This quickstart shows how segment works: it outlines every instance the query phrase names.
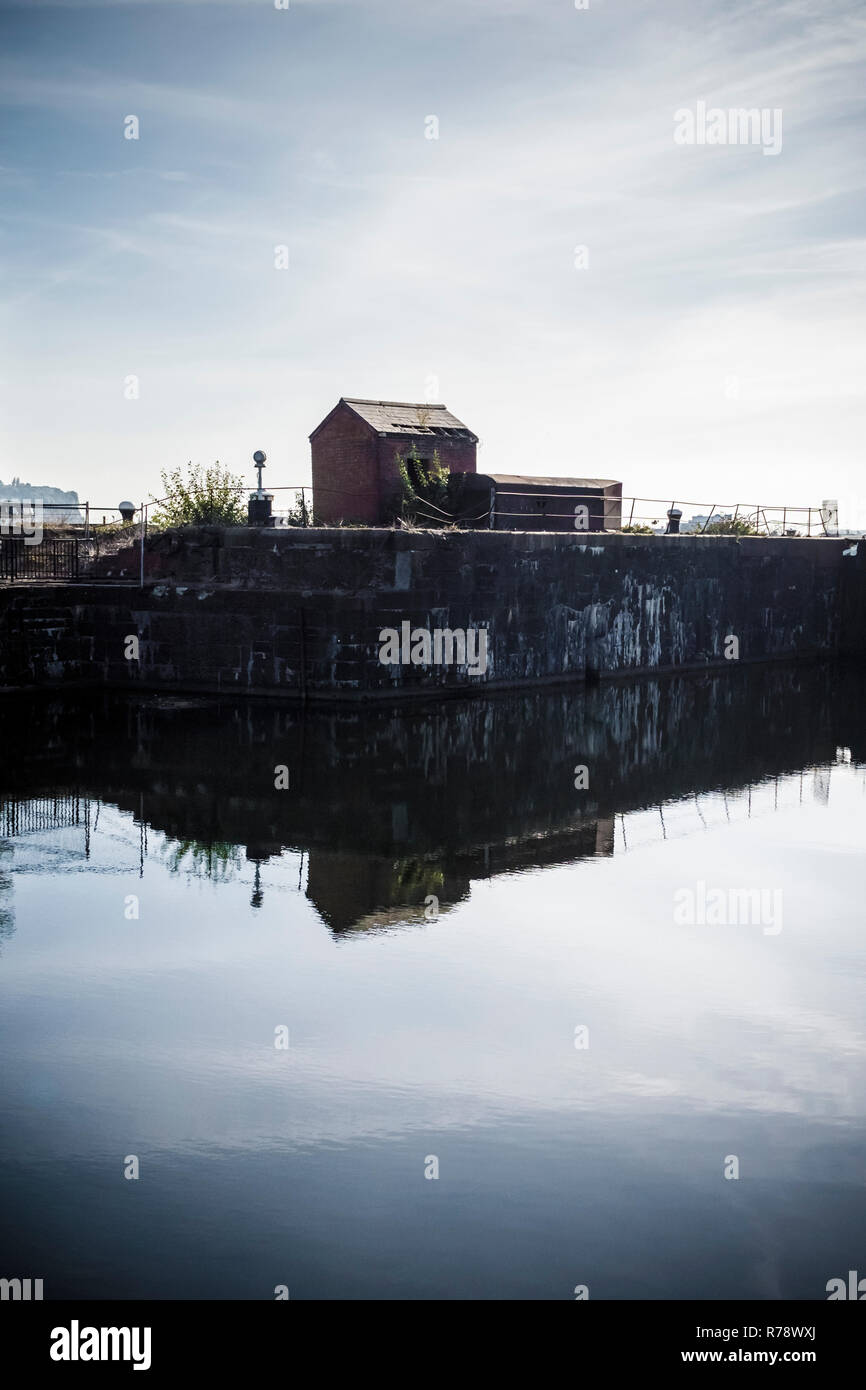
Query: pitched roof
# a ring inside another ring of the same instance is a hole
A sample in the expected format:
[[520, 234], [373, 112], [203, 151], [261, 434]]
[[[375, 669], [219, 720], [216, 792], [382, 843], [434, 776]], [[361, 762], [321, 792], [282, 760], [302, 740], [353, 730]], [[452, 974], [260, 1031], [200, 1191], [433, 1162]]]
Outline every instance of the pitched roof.
[[452, 435], [460, 435], [475, 440], [474, 433], [442, 404], [377, 401], [352, 398], [341, 398], [341, 402], [351, 409], [379, 433], [402, 435], [435, 435], [441, 432]]

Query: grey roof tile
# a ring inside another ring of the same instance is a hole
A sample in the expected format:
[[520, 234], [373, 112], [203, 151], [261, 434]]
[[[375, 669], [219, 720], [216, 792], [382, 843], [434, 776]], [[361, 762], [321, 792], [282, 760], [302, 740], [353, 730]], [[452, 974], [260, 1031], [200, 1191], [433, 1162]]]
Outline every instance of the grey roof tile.
[[475, 439], [474, 433], [442, 404], [363, 400], [356, 398], [342, 398], [340, 399], [379, 433], [406, 435], [434, 434], [444, 431]]

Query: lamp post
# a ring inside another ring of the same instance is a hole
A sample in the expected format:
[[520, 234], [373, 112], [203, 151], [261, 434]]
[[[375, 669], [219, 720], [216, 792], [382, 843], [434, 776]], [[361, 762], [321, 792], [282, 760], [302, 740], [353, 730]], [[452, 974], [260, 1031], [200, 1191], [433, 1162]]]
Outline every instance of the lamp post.
[[257, 470], [258, 479], [257, 490], [251, 493], [248, 500], [248, 524], [252, 526], [268, 527], [272, 525], [272, 508], [273, 496], [265, 492], [262, 485], [262, 470], [266, 464], [266, 454], [258, 449], [253, 455], [254, 464]]

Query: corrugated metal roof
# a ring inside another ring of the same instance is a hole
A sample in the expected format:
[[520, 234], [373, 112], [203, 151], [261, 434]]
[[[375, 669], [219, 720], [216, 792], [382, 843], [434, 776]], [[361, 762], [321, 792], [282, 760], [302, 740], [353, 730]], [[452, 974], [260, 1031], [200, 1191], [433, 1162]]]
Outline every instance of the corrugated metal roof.
[[486, 473], [474, 476], [490, 478], [499, 487], [518, 486], [522, 488], [528, 485], [536, 487], [542, 486], [567, 489], [576, 487], [583, 488], [591, 487], [598, 488], [618, 485], [618, 480], [591, 478], [553, 477], [542, 477], [534, 475], [509, 475]]
[[475, 440], [474, 433], [442, 404], [376, 401], [353, 398], [341, 398], [342, 403], [347, 405], [379, 433], [412, 435], [435, 434], [441, 431], [463, 435]]

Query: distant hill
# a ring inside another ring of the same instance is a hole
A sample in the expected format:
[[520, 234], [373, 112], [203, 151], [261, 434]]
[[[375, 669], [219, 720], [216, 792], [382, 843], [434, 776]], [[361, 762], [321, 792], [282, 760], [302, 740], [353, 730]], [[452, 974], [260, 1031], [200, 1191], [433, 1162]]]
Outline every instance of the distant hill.
[[78, 494], [74, 491], [64, 491], [54, 487], [24, 483], [14, 477], [10, 483], [5, 483], [0, 480], [0, 501], [30, 501], [41, 500], [46, 509], [43, 522], [48, 525], [59, 522], [76, 522], [83, 523], [84, 518], [80, 510]]

